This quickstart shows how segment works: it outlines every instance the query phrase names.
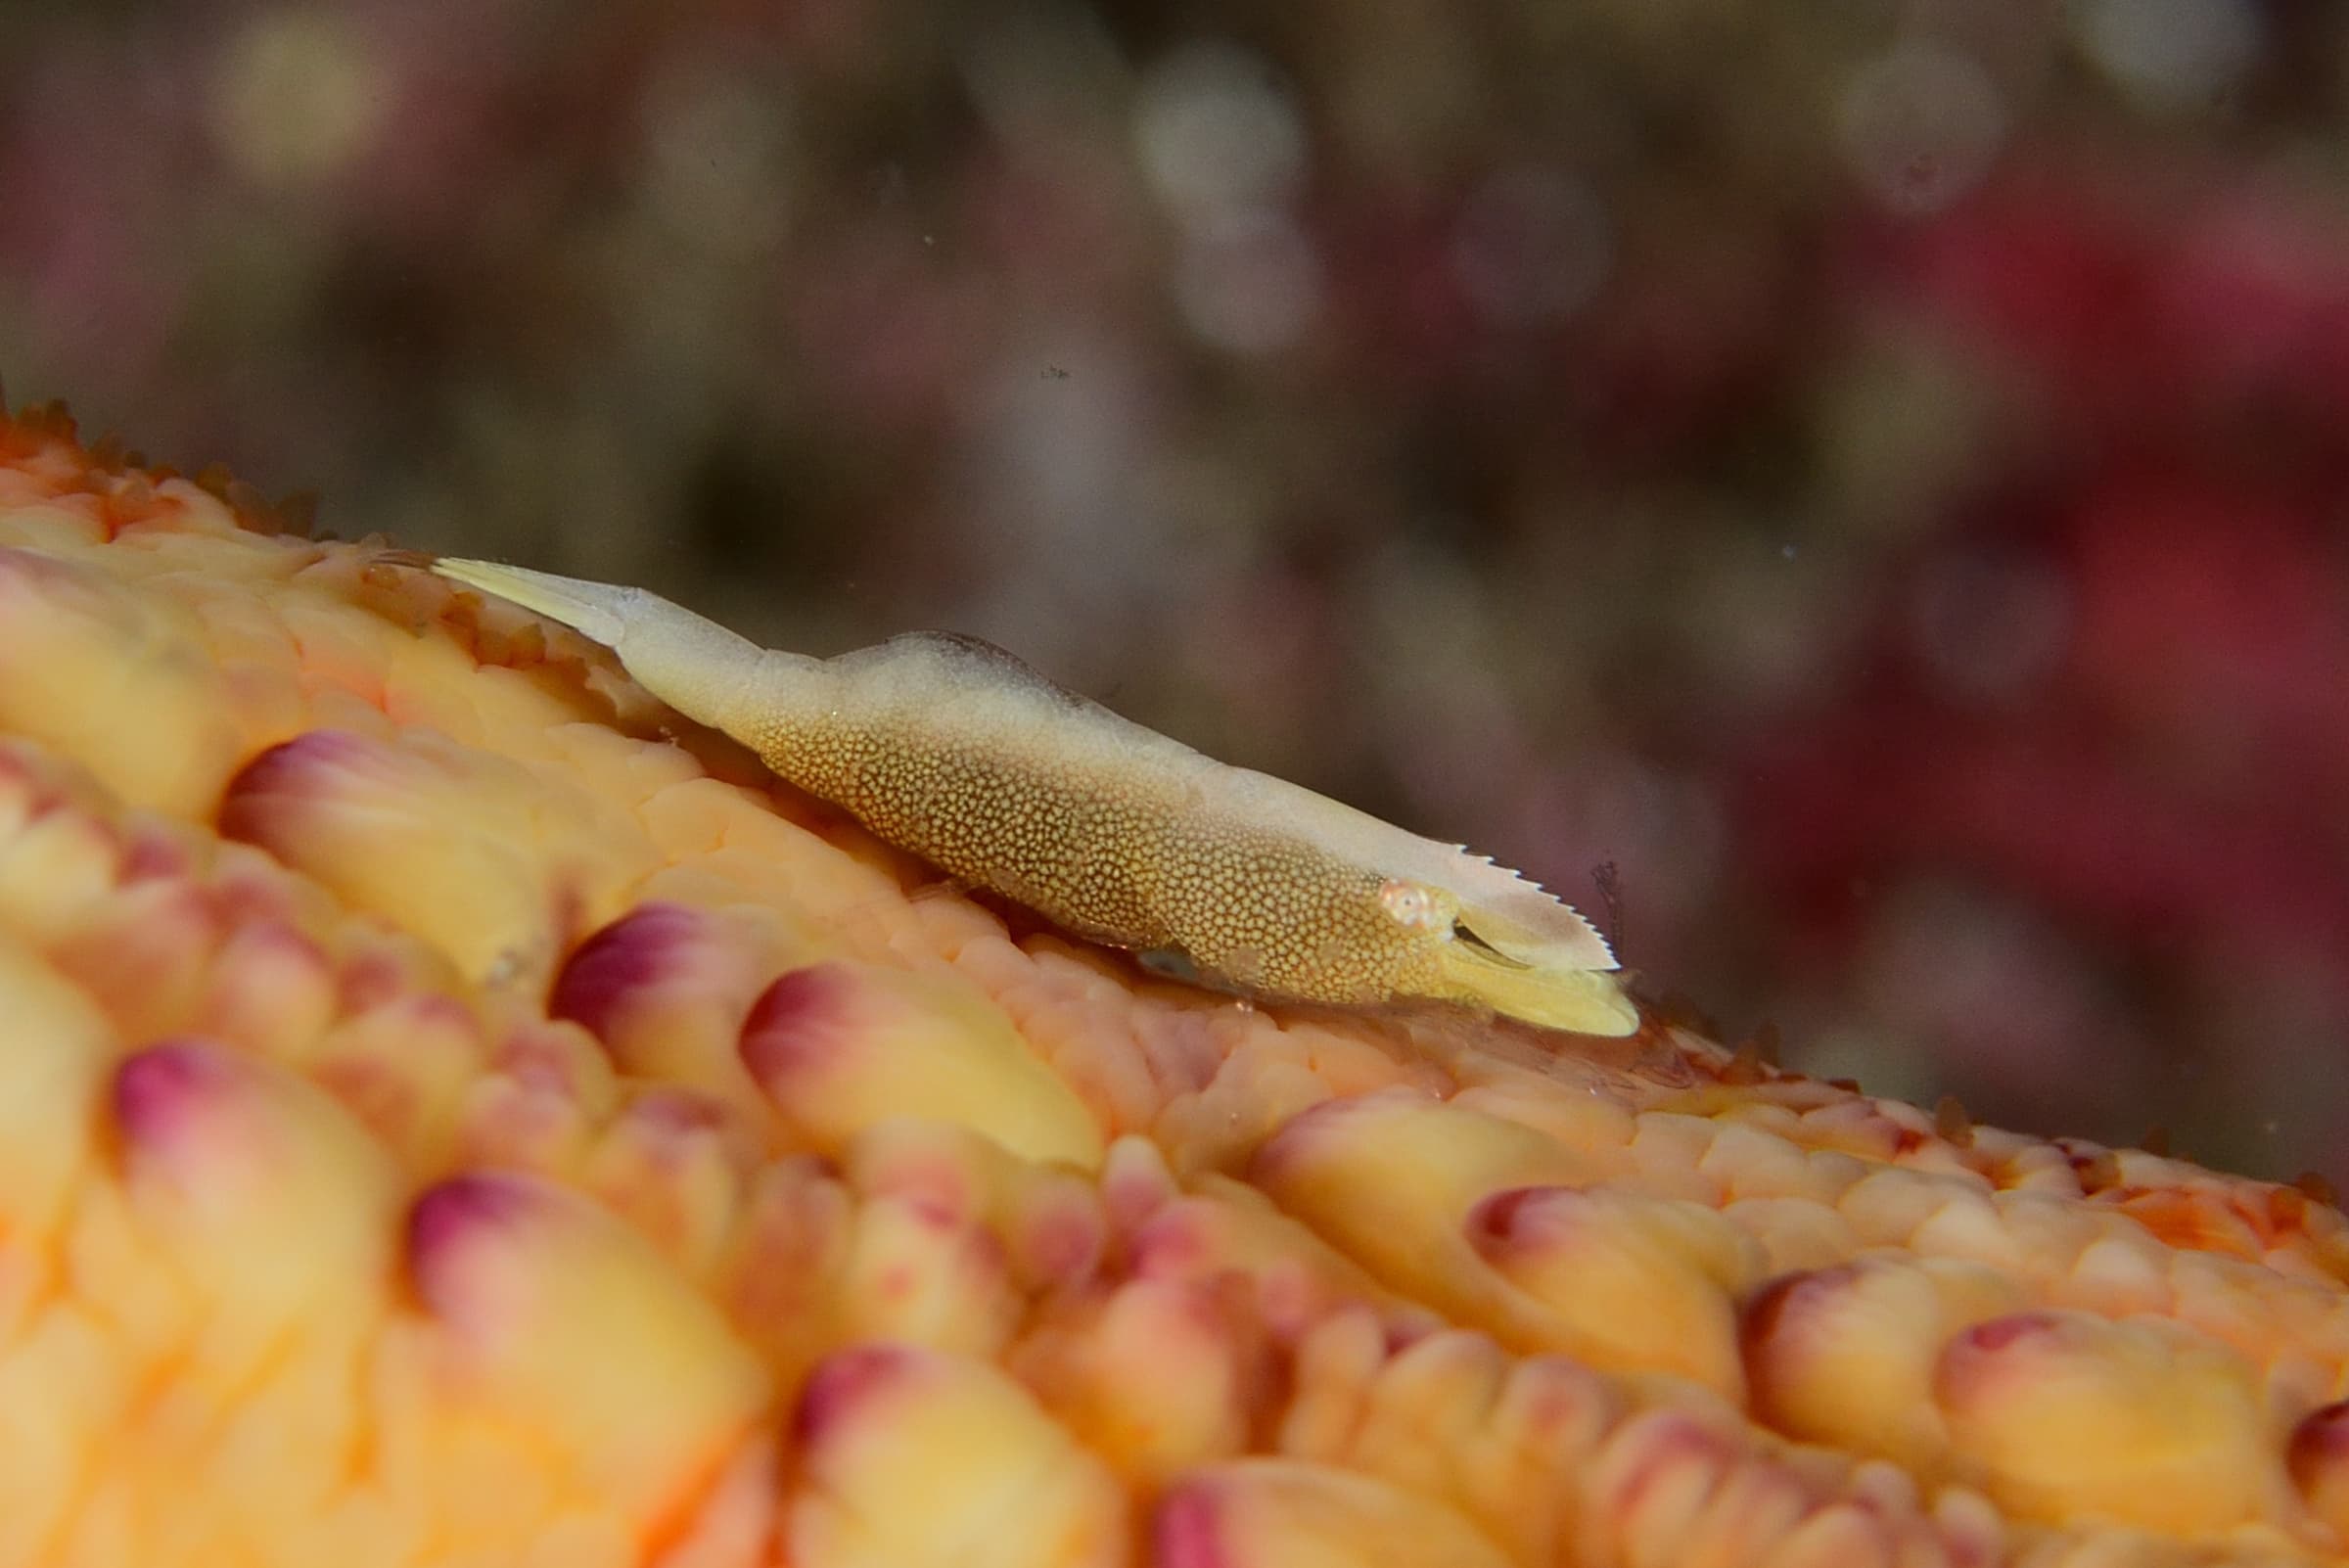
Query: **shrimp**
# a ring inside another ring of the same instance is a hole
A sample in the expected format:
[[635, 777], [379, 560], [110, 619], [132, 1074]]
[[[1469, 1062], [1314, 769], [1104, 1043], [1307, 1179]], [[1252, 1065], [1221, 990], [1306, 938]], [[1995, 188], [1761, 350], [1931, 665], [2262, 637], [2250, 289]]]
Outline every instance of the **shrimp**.
[[1151, 970], [1259, 1000], [1363, 1005], [1435, 1000], [1489, 1011], [1545, 1028], [1620, 1038], [1640, 1028], [1606, 941], [1580, 913], [1513, 871], [1265, 773], [1224, 764], [1058, 686], [1007, 652], [969, 636], [917, 631], [827, 660], [764, 648], [650, 592], [480, 561], [440, 558], [433, 572], [559, 622], [611, 650], [637, 683], [681, 714], [743, 742], [782, 780], [844, 808], [883, 840], [929, 861], [952, 878], [1019, 903], [1081, 939], [1136, 952]]

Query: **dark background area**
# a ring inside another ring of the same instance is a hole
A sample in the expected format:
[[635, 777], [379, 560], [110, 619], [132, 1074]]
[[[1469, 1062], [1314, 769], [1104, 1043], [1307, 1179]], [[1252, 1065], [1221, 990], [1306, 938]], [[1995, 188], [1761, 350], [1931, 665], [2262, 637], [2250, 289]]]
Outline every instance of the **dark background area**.
[[2349, 8], [2259, 0], [1487, 0], [967, 6], [881, 0], [115, 4], [0, 12], [0, 365], [18, 401], [54, 396], [183, 468], [220, 459], [265, 490], [319, 489], [322, 528], [650, 585], [772, 643], [827, 654], [918, 625], [976, 631], [1153, 726], [1520, 865], [1589, 909], [1594, 865], [1618, 868], [1625, 956], [1737, 1035], [1774, 1023], [1790, 1064], [2029, 1129], [2133, 1141], [2162, 1124], [2181, 1152], [2259, 1174], [2349, 1170]]

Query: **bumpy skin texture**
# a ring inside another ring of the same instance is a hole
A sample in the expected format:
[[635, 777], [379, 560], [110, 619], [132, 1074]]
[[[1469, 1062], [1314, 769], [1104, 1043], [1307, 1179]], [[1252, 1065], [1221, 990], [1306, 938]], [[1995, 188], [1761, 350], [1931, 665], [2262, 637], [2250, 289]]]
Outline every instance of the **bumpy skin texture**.
[[1663, 1026], [1553, 1059], [1525, 1035], [1377, 1015], [1251, 1008], [1175, 986], [927, 886], [925, 871], [643, 697], [594, 649], [354, 547], [268, 536], [202, 487], [100, 463], [47, 417], [0, 431], [0, 1564], [54, 1564], [1304, 1565], [2209, 1563], [2349, 1561], [2349, 1231], [2317, 1197], [2146, 1154], [2033, 1140], [1806, 1080]]

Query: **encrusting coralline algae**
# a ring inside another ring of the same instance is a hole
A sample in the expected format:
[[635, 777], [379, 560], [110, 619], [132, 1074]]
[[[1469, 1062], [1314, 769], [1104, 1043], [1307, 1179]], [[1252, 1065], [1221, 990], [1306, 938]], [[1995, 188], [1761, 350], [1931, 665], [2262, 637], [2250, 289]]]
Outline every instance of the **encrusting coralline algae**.
[[2153, 1154], [2029, 1138], [1798, 1077], [1651, 1019], [1635, 1038], [1529, 1052], [1523, 1031], [1234, 1003], [938, 889], [928, 871], [654, 703], [588, 643], [356, 546], [287, 537], [253, 500], [87, 450], [54, 410], [0, 427], [0, 1564], [996, 1565], [2165, 1563], [2349, 1561], [2349, 1231], [2326, 1193], [2229, 1177]]

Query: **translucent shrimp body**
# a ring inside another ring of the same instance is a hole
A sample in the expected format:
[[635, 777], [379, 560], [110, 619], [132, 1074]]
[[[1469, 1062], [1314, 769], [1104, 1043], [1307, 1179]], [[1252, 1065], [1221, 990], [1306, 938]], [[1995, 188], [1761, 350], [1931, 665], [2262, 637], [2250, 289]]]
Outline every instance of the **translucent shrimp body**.
[[613, 649], [629, 673], [663, 702], [748, 744], [778, 776], [850, 811], [880, 837], [1091, 941], [1140, 951], [1160, 970], [1264, 999], [1366, 1005], [1424, 998], [1480, 1007], [1541, 1026], [1613, 1037], [1636, 1031], [1638, 1014], [1610, 972], [1618, 966], [1602, 938], [1579, 913], [1511, 871], [1264, 773], [1225, 765], [1055, 685], [1010, 655], [970, 637], [916, 632], [826, 661], [762, 648], [649, 592], [477, 561], [441, 559], [435, 572], [555, 620]]

